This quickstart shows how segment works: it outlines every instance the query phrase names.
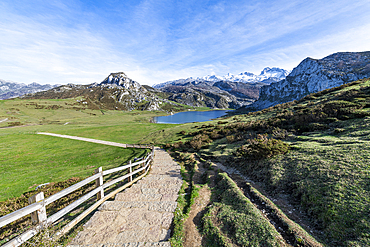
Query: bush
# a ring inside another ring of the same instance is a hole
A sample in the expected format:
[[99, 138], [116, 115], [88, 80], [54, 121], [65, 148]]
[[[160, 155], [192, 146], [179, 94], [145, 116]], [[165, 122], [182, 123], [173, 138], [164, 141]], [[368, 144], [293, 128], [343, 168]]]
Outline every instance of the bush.
[[230, 135], [226, 137], [228, 143], [232, 143], [236, 141], [235, 135]]
[[9, 122], [8, 125], [10, 127], [14, 126], [18, 126], [22, 125], [21, 122]]
[[262, 135], [258, 133], [257, 138], [248, 140], [248, 144], [242, 146], [237, 149], [235, 153], [236, 157], [247, 159], [258, 160], [272, 157], [279, 154], [286, 154], [290, 149], [289, 145], [280, 140], [273, 139], [273, 138], [269, 139], [266, 134]]
[[187, 145], [194, 149], [194, 150], [198, 150], [212, 142], [208, 135], [198, 134], [191, 140], [187, 142]]
[[283, 139], [287, 138], [289, 133], [288, 132], [287, 130], [279, 128], [280, 127], [277, 127], [273, 129], [272, 132], [273, 137], [277, 138], [278, 139]]

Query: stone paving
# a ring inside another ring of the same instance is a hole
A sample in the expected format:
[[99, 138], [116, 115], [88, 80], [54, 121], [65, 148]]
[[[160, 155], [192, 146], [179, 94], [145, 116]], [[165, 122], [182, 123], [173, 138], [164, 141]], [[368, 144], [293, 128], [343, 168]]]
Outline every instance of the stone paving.
[[149, 175], [121, 193], [117, 194], [114, 201], [108, 201], [101, 205], [99, 209], [85, 225], [83, 230], [71, 241], [70, 247], [80, 247], [84, 246], [95, 247], [129, 247], [164, 246], [170, 246], [168, 239], [171, 233], [170, 228], [177, 204], [178, 193], [181, 187], [182, 183], [180, 172], [180, 166], [172, 160], [168, 153], [159, 148], [155, 148], [155, 155], [152, 168]]

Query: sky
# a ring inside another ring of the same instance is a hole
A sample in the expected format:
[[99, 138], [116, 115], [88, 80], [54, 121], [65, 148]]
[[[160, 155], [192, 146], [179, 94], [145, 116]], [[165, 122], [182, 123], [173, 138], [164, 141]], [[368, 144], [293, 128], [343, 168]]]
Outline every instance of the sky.
[[124, 72], [132, 79], [142, 84], [150, 85], [176, 79], [212, 75], [238, 74], [246, 71], [258, 74], [266, 67], [277, 67], [290, 70], [297, 66], [306, 56], [319, 59], [336, 52], [351, 51], [370, 51], [370, 0], [261, 0], [229, 0], [225, 1], [209, 0], [108, 0], [104, 1], [90, 0], [0, 0], [0, 79], [29, 84], [35, 82], [42, 84], [87, 84], [103, 81], [111, 72]]

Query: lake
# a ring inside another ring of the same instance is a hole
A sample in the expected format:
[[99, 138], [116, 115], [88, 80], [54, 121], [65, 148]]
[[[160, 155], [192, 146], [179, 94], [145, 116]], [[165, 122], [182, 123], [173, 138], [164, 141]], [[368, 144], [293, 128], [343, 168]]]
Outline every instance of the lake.
[[167, 116], [154, 117], [154, 123], [178, 124], [196, 122], [198, 122], [211, 121], [211, 120], [225, 115], [225, 113], [231, 110], [214, 110], [210, 111], [194, 111], [182, 112]]

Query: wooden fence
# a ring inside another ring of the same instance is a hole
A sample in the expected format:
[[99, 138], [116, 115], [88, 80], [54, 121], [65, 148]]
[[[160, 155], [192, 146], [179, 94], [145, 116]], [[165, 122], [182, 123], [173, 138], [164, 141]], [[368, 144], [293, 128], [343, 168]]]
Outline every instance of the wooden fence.
[[[140, 145], [127, 145], [131, 147], [142, 148], [151, 148], [152, 151], [142, 160], [132, 163], [131, 160], [127, 165], [104, 171], [103, 172], [102, 167], [97, 168], [94, 175], [83, 180], [45, 199], [43, 192], [37, 194], [29, 198], [30, 205], [22, 208], [14, 212], [1, 217], [0, 218], [0, 228], [21, 218], [30, 214], [32, 222], [37, 225], [34, 228], [16, 237], [2, 246], [3, 247], [15, 247], [20, 245], [37, 234], [42, 229], [49, 226], [80, 205], [93, 196], [97, 194], [97, 202], [96, 202], [70, 222], [55, 235], [60, 236], [66, 233], [85, 217], [97, 208], [104, 202], [118, 193], [131, 185], [145, 176], [149, 170], [154, 156], [154, 146]], [[88, 184], [95, 181], [96, 188], [86, 194], [75, 201], [54, 214], [48, 217], [46, 213], [46, 206]], [[128, 173], [125, 175], [104, 183], [102, 176], [128, 169]], [[128, 179], [128, 183], [107, 195], [103, 194], [105, 189], [127, 178]], [[133, 179], [133, 175], [143, 171], [145, 172], [137, 178]], [[134, 171], [133, 168], [140, 165]]]

